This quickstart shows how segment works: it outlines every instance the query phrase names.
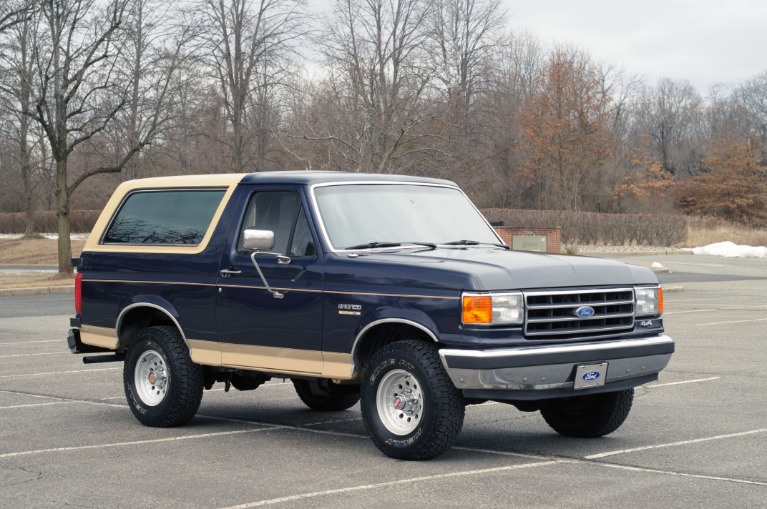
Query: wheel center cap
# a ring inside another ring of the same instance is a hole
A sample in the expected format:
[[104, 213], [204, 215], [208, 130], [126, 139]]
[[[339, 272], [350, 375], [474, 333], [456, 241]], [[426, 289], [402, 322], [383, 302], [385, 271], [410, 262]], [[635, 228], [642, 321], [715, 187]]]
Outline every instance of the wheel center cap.
[[392, 404], [395, 409], [400, 410], [405, 407], [405, 401], [402, 397], [398, 396], [396, 397], [395, 397]]
[[157, 381], [157, 377], [155, 373], [154, 372], [150, 372], [148, 376], [148, 382], [154, 385], [156, 382]]

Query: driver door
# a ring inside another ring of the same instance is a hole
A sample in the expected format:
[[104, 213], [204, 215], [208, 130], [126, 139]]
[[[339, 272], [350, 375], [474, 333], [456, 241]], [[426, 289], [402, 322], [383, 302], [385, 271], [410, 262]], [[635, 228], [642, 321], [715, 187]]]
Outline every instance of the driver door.
[[[317, 241], [307, 217], [305, 205], [299, 189], [266, 189], [254, 185], [246, 197], [245, 212], [237, 227], [230, 230], [229, 247], [222, 256], [218, 284], [217, 317], [218, 338], [223, 366], [300, 374], [318, 374], [322, 372], [322, 321], [323, 285], [321, 260], [317, 251]], [[272, 292], [268, 290], [253, 261], [252, 254], [243, 248], [243, 232], [249, 228], [274, 232], [274, 244], [269, 253], [256, 253], [255, 260]]]

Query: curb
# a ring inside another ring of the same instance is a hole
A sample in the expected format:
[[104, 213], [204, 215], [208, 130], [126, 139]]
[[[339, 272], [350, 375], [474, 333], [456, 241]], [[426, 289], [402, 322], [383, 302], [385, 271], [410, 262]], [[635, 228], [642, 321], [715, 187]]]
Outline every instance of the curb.
[[35, 288], [22, 288], [0, 289], [0, 296], [11, 296], [30, 295], [53, 294], [61, 294], [74, 292], [74, 285], [68, 285], [64, 286], [43, 287]]
[[662, 286], [663, 290], [664, 293], [671, 292], [680, 292], [684, 290], [683, 286], [679, 285], [675, 286]]

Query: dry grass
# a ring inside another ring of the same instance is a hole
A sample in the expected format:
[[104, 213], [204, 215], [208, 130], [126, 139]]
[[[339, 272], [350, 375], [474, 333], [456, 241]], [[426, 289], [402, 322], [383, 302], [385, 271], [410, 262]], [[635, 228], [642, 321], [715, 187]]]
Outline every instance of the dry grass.
[[[25, 265], [57, 265], [57, 241], [49, 239], [34, 239], [30, 240], [20, 239], [2, 239], [0, 242], [0, 265], [4, 264]], [[85, 240], [72, 240], [72, 256], [77, 258], [82, 250], [85, 243]]]
[[687, 241], [679, 245], [682, 247], [698, 247], [725, 241], [730, 241], [736, 244], [754, 246], [767, 246], [767, 229], [754, 228], [728, 223], [713, 219], [690, 218], [688, 225]]
[[0, 272], [0, 289], [36, 288], [40, 288], [62, 286], [74, 286], [74, 276], [61, 276], [57, 274], [45, 273], [4, 274]]
[[[35, 239], [31, 240], [13, 239], [1, 239], [0, 244], [0, 266], [5, 265], [44, 265], [57, 266], [57, 241], [48, 239]], [[39, 273], [35, 272], [17, 273], [6, 273], [0, 272], [0, 289], [34, 288], [73, 285], [74, 276], [60, 276], [54, 273]], [[72, 240], [73, 257], [78, 257], [85, 243], [84, 240]]]

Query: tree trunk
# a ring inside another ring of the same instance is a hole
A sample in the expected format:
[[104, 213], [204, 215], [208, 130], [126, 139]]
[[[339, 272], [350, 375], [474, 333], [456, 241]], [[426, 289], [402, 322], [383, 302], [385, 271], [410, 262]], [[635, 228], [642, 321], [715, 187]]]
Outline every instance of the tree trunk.
[[32, 178], [29, 152], [27, 142], [28, 130], [29, 132], [27, 116], [22, 116], [21, 121], [19, 148], [24, 197], [25, 227], [24, 238], [39, 238], [37, 230], [34, 213], [34, 202]]
[[67, 159], [56, 161], [56, 206], [57, 204], [56, 212], [58, 228], [58, 272], [62, 275], [69, 275], [73, 273], [71, 262], [72, 253], [70, 235], [70, 224], [69, 215], [70, 211], [69, 196], [69, 191], [67, 183]]

